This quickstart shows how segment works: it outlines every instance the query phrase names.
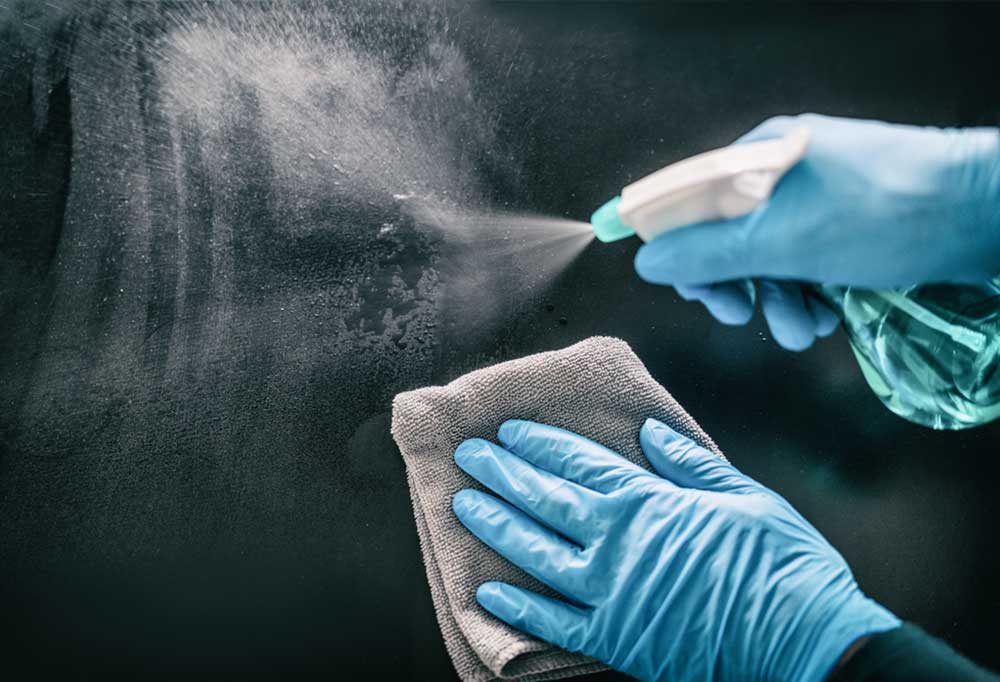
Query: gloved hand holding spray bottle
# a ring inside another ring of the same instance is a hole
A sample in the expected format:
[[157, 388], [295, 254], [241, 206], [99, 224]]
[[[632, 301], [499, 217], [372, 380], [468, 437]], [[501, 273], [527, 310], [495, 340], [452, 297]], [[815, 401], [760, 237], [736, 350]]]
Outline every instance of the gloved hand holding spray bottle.
[[645, 242], [636, 259], [637, 272], [649, 282], [674, 285], [685, 298], [701, 300], [723, 323], [743, 323], [750, 319], [758, 288], [764, 313], [778, 343], [796, 351], [834, 330], [840, 318], [868, 384], [891, 411], [914, 422], [939, 429], [961, 429], [1000, 417], [1000, 144], [996, 129], [945, 130], [806, 115], [770, 119], [733, 145], [680, 161], [629, 185], [593, 215], [592, 224], [599, 240], [612, 241], [636, 234]]

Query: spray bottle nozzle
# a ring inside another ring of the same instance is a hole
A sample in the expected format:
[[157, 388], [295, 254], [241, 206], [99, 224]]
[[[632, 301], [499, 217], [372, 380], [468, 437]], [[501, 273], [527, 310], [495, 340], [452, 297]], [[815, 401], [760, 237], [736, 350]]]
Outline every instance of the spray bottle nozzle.
[[620, 240], [635, 235], [635, 230], [624, 224], [621, 220], [618, 211], [618, 205], [621, 201], [621, 197], [617, 196], [604, 204], [592, 214], [590, 222], [597, 239], [606, 243]]

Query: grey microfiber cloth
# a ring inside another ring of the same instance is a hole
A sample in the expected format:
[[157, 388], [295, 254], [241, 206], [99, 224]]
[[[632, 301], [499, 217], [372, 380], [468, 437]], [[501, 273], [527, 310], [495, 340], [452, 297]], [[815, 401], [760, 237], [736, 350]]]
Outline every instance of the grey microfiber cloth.
[[569, 653], [517, 631], [480, 608], [475, 599], [476, 587], [487, 580], [500, 580], [554, 596], [551, 591], [492, 551], [462, 527], [451, 510], [451, 498], [460, 488], [481, 487], [454, 464], [453, 451], [464, 439], [477, 437], [495, 441], [498, 428], [506, 419], [519, 418], [557, 425], [597, 441], [648, 469], [637, 435], [646, 417], [656, 418], [722, 456], [716, 445], [647, 370], [625, 342], [610, 337], [593, 337], [562, 350], [545, 352], [471, 372], [443, 387], [429, 387], [397, 395], [393, 403], [392, 432], [404, 458], [420, 543], [436, 613], [448, 651], [460, 677], [467, 682], [501, 679], [549, 680], [603, 670], [605, 666], [581, 654]]

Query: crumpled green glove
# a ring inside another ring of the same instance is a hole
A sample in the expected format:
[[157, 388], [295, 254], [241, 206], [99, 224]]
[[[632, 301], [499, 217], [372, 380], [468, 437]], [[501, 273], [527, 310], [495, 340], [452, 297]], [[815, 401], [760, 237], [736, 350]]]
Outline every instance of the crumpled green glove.
[[484, 583], [476, 592], [479, 603], [498, 618], [523, 631], [571, 651], [581, 652], [642, 680], [822, 681], [848, 647], [860, 637], [897, 627], [901, 621], [861, 592], [842, 556], [782, 498], [659, 421], [647, 420], [640, 432], [641, 447], [657, 473], [647, 471], [593, 441], [555, 427], [515, 420], [504, 423], [497, 434], [502, 447], [481, 439], [466, 440], [455, 452], [456, 464], [506, 501], [472, 489], [454, 495], [453, 509], [463, 524], [490, 547], [567, 598], [564, 602], [501, 582]]

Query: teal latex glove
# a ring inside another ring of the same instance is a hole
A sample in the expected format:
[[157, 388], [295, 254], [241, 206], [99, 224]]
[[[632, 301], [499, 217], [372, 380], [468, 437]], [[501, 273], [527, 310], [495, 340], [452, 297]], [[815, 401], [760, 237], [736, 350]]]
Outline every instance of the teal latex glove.
[[798, 126], [806, 126], [813, 132], [806, 156], [782, 178], [770, 200], [746, 217], [683, 227], [666, 233], [639, 249], [635, 262], [637, 273], [648, 282], [675, 285], [684, 299], [701, 301], [724, 324], [745, 324], [753, 315], [753, 297], [733, 280], [759, 277], [761, 306], [775, 341], [790, 350], [801, 350], [836, 329], [837, 317], [801, 281], [884, 289], [933, 282], [971, 282], [988, 280], [1000, 273], [1000, 145], [996, 129], [936, 129], [807, 114], [769, 119], [736, 142], [748, 142], [781, 136]]
[[582, 652], [642, 680], [818, 681], [824, 678], [847, 648], [860, 637], [899, 626], [899, 619], [861, 593], [844, 559], [784, 499], [660, 422], [648, 419], [639, 434], [643, 451], [658, 473], [649, 472], [594, 442], [559, 428], [516, 420], [503, 423], [498, 434], [502, 447], [479, 439], [465, 441], [454, 454], [458, 466], [507, 501], [476, 490], [462, 490], [452, 498], [455, 514], [472, 533], [513, 563], [566, 597], [566, 602], [503, 583], [484, 583], [476, 593], [481, 606], [510, 625], [571, 651]]

